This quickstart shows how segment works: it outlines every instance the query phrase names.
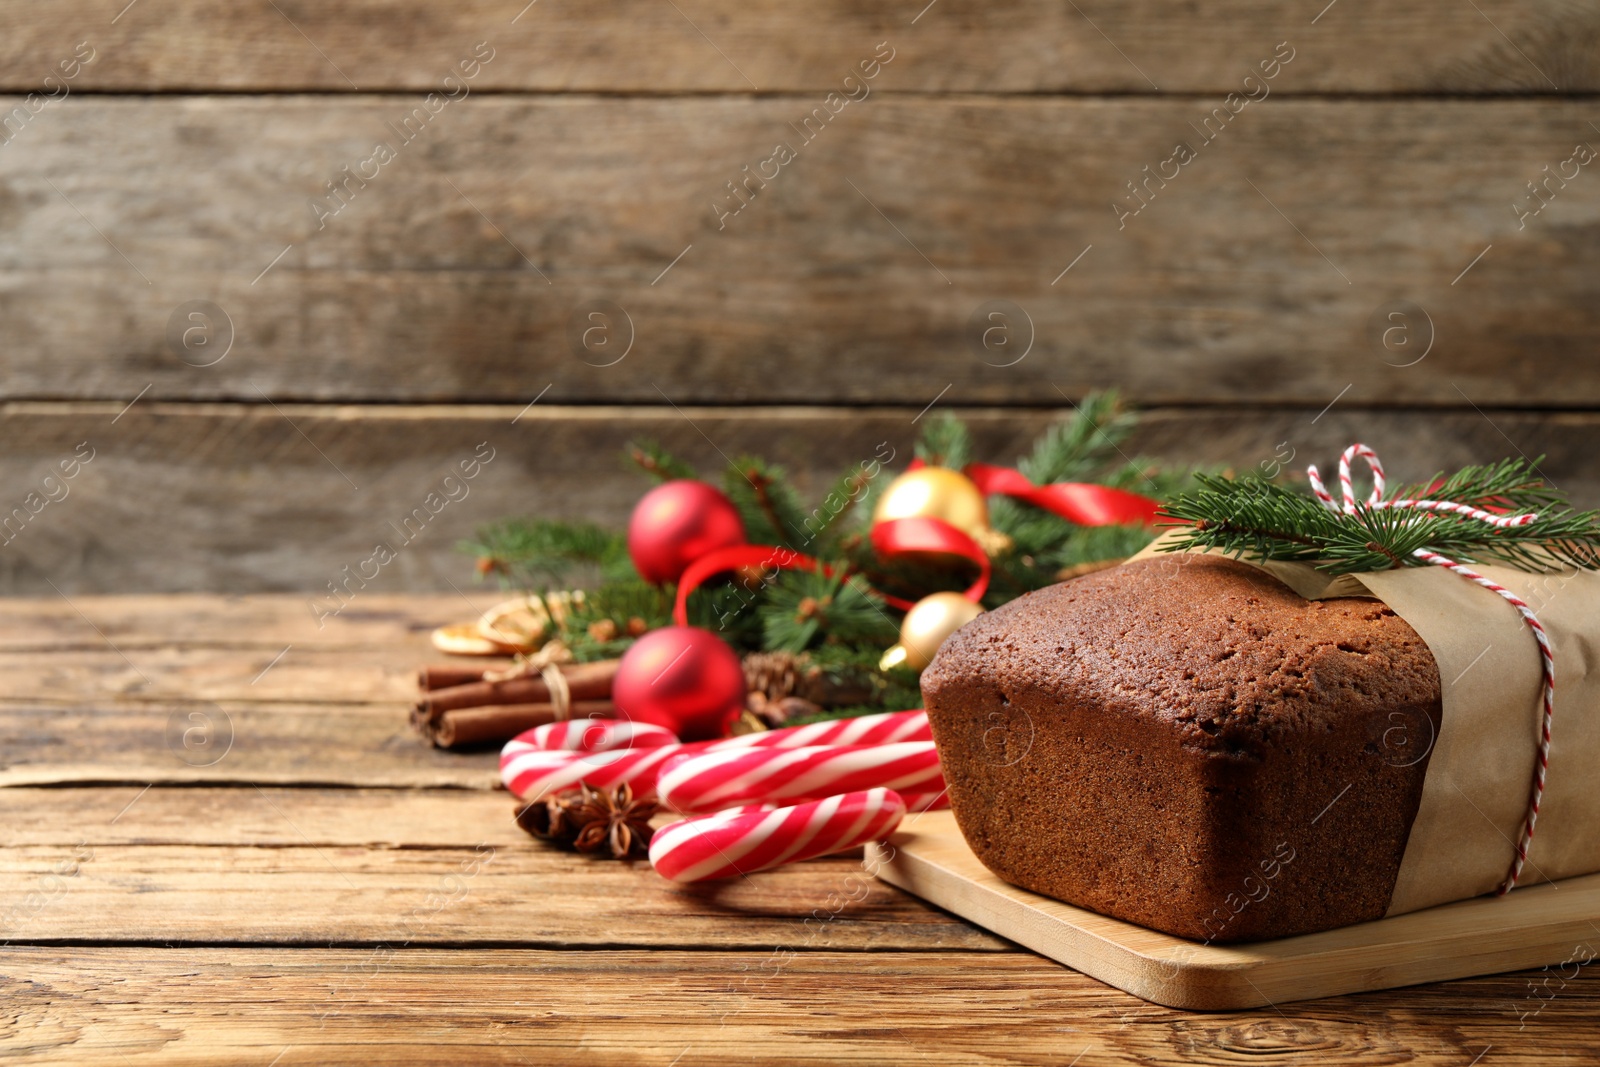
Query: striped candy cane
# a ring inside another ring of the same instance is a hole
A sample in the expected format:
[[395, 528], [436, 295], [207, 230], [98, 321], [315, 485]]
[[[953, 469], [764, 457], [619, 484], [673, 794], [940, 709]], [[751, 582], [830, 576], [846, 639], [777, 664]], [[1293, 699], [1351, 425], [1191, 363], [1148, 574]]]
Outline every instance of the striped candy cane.
[[948, 789], [942, 789], [937, 792], [907, 793], [901, 794], [908, 813], [917, 814], [928, 811], [948, 809], [950, 805]]
[[501, 755], [501, 777], [508, 789], [518, 798], [530, 800], [577, 787], [581, 782], [599, 790], [629, 784], [637, 797], [654, 794], [657, 773], [664, 762], [679, 752], [682, 746], [662, 745], [658, 747], [589, 752], [551, 751], [525, 746], [517, 749], [517, 740], [507, 744]]
[[[576, 787], [583, 781], [597, 788], [629, 783], [640, 796], [654, 793], [656, 774], [668, 755], [714, 751], [765, 750], [844, 741], [877, 743], [916, 740], [932, 742], [925, 711], [918, 710], [880, 714], [755, 733], [712, 742], [676, 743], [676, 737], [664, 728], [621, 720], [574, 720], [540, 726], [517, 736], [504, 746], [501, 757], [501, 778], [512, 794], [528, 799]], [[622, 758], [619, 753], [632, 750], [626, 742], [657, 754], [652, 757]], [[584, 758], [586, 753], [619, 752], [616, 762]], [[918, 798], [918, 803], [934, 803], [935, 798]]]
[[[1510, 870], [1497, 891], [1502, 896], [1516, 886], [1525, 864], [1541, 806], [1546, 781], [1553, 720], [1555, 672], [1553, 655], [1546, 630], [1528, 605], [1518, 595], [1463, 564], [1423, 547], [1412, 554], [1430, 565], [1441, 566], [1501, 596], [1515, 608], [1535, 638], [1541, 656], [1541, 729], [1530, 799]], [[1370, 509], [1425, 510], [1455, 514], [1502, 529], [1525, 525], [1537, 519], [1537, 513], [1498, 515], [1458, 502], [1408, 499], [1383, 501], [1385, 481], [1381, 463], [1373, 449], [1358, 443], [1347, 448], [1341, 457], [1339, 469], [1342, 503], [1335, 502], [1322, 483], [1315, 464], [1307, 469], [1312, 492], [1328, 510], [1341, 515], [1355, 515], [1358, 510], [1350, 474], [1351, 460], [1358, 456], [1366, 461], [1372, 473], [1373, 488], [1365, 504]]]
[[1356, 505], [1351, 476], [1351, 459], [1358, 456], [1366, 460], [1371, 471], [1374, 485], [1367, 501], [1369, 506], [1376, 506], [1381, 503], [1386, 484], [1382, 466], [1375, 452], [1366, 445], [1358, 443], [1352, 445], [1342, 454], [1339, 466], [1339, 478], [1343, 501], [1342, 510], [1327, 491], [1314, 464], [1308, 467], [1308, 477], [1314, 495], [1326, 508], [1336, 513], [1355, 514]]
[[933, 740], [926, 713], [920, 710], [892, 712], [835, 720], [748, 734], [710, 743], [711, 750], [753, 747], [792, 747], [826, 745], [861, 745]]
[[517, 744], [540, 750], [590, 752], [608, 751], [617, 749], [648, 748], [679, 744], [678, 737], [668, 729], [657, 725], [626, 720], [571, 719], [542, 725], [520, 736], [508, 745]]
[[671, 881], [690, 882], [733, 877], [853, 848], [888, 835], [896, 828], [907, 809], [901, 797], [891, 789], [873, 788], [765, 812], [726, 811], [705, 817], [686, 819], [655, 832], [648, 855], [656, 870]]
[[904, 742], [892, 744], [864, 746], [816, 746], [799, 748], [726, 750], [676, 755], [662, 765], [656, 789], [664, 806], [680, 812], [706, 812], [753, 801], [790, 801], [882, 787], [914, 793], [939, 793], [945, 788], [933, 742]]

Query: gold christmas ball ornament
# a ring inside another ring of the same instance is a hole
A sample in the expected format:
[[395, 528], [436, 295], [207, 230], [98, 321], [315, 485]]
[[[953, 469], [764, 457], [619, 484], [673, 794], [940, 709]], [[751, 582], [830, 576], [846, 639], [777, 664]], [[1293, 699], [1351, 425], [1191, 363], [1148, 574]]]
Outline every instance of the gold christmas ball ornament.
[[888, 650], [880, 662], [880, 668], [887, 669], [896, 666], [905, 666], [920, 671], [929, 664], [944, 641], [983, 612], [980, 605], [955, 592], [940, 592], [928, 596], [917, 602], [907, 613], [902, 623], [899, 643]]
[[979, 541], [990, 531], [986, 499], [974, 482], [962, 473], [947, 468], [928, 466], [906, 472], [895, 478], [884, 491], [875, 508], [873, 516], [874, 523], [907, 518], [925, 518], [940, 519]]

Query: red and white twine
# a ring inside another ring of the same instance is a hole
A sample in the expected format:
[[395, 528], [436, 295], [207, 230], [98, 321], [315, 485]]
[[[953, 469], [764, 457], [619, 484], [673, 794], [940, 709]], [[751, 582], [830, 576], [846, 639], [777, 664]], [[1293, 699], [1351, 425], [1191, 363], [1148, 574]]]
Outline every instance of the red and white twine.
[[[1412, 555], [1428, 564], [1444, 567], [1502, 597], [1515, 608], [1536, 639], [1541, 658], [1542, 686], [1542, 714], [1541, 729], [1530, 799], [1511, 869], [1497, 891], [1503, 895], [1517, 886], [1535, 830], [1545, 787], [1553, 720], [1554, 660], [1546, 630], [1526, 602], [1511, 591], [1466, 566], [1427, 548], [1416, 549]], [[1340, 459], [1339, 471], [1342, 505], [1328, 493], [1314, 464], [1307, 469], [1312, 492], [1327, 509], [1337, 514], [1354, 515], [1358, 509], [1351, 478], [1351, 460], [1358, 456], [1368, 462], [1374, 485], [1364, 507], [1370, 510], [1386, 509], [1421, 510], [1450, 513], [1501, 528], [1517, 527], [1534, 521], [1538, 514], [1498, 515], [1465, 504], [1449, 501], [1407, 499], [1384, 501], [1385, 478], [1380, 460], [1373, 450], [1359, 442], [1346, 449]]]

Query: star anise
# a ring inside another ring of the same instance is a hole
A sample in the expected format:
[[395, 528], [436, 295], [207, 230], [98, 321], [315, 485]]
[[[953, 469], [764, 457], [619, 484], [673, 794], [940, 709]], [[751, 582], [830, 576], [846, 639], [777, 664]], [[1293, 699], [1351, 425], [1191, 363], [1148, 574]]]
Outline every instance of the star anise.
[[517, 809], [515, 817], [518, 825], [532, 836], [565, 847], [570, 847], [580, 827], [572, 818], [572, 812], [582, 801], [577, 794], [563, 793], [533, 801]]
[[655, 800], [635, 800], [631, 787], [625, 784], [611, 790], [597, 789], [582, 784], [580, 792], [555, 795], [527, 805], [517, 813], [518, 824], [531, 835], [586, 854], [608, 850], [612, 858], [621, 859], [646, 855], [653, 832], [648, 820], [660, 810]]

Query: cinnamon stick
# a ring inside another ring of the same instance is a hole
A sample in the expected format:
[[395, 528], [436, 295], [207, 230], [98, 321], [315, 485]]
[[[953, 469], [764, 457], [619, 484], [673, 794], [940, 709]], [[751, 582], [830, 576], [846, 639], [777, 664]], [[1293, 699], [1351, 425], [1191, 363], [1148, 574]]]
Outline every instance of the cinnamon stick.
[[[436, 722], [443, 712], [455, 709], [503, 704], [549, 703], [551, 696], [547, 683], [536, 674], [499, 682], [479, 681], [423, 692], [416, 707], [425, 714], [429, 722]], [[609, 660], [583, 664], [566, 665], [561, 668], [573, 701], [604, 699], [609, 697], [620, 660]]]
[[418, 681], [419, 689], [424, 692], [482, 681], [486, 669], [502, 668], [506, 665], [505, 661], [498, 661], [491, 665], [455, 663], [428, 665], [421, 668], [418, 672]]
[[[524, 703], [520, 704], [504, 704], [446, 710], [428, 726], [428, 737], [437, 748], [455, 748], [481, 744], [502, 743], [531, 728], [556, 721], [556, 708], [550, 703]], [[608, 700], [573, 701], [570, 718], [610, 719], [615, 717], [615, 705]]]

